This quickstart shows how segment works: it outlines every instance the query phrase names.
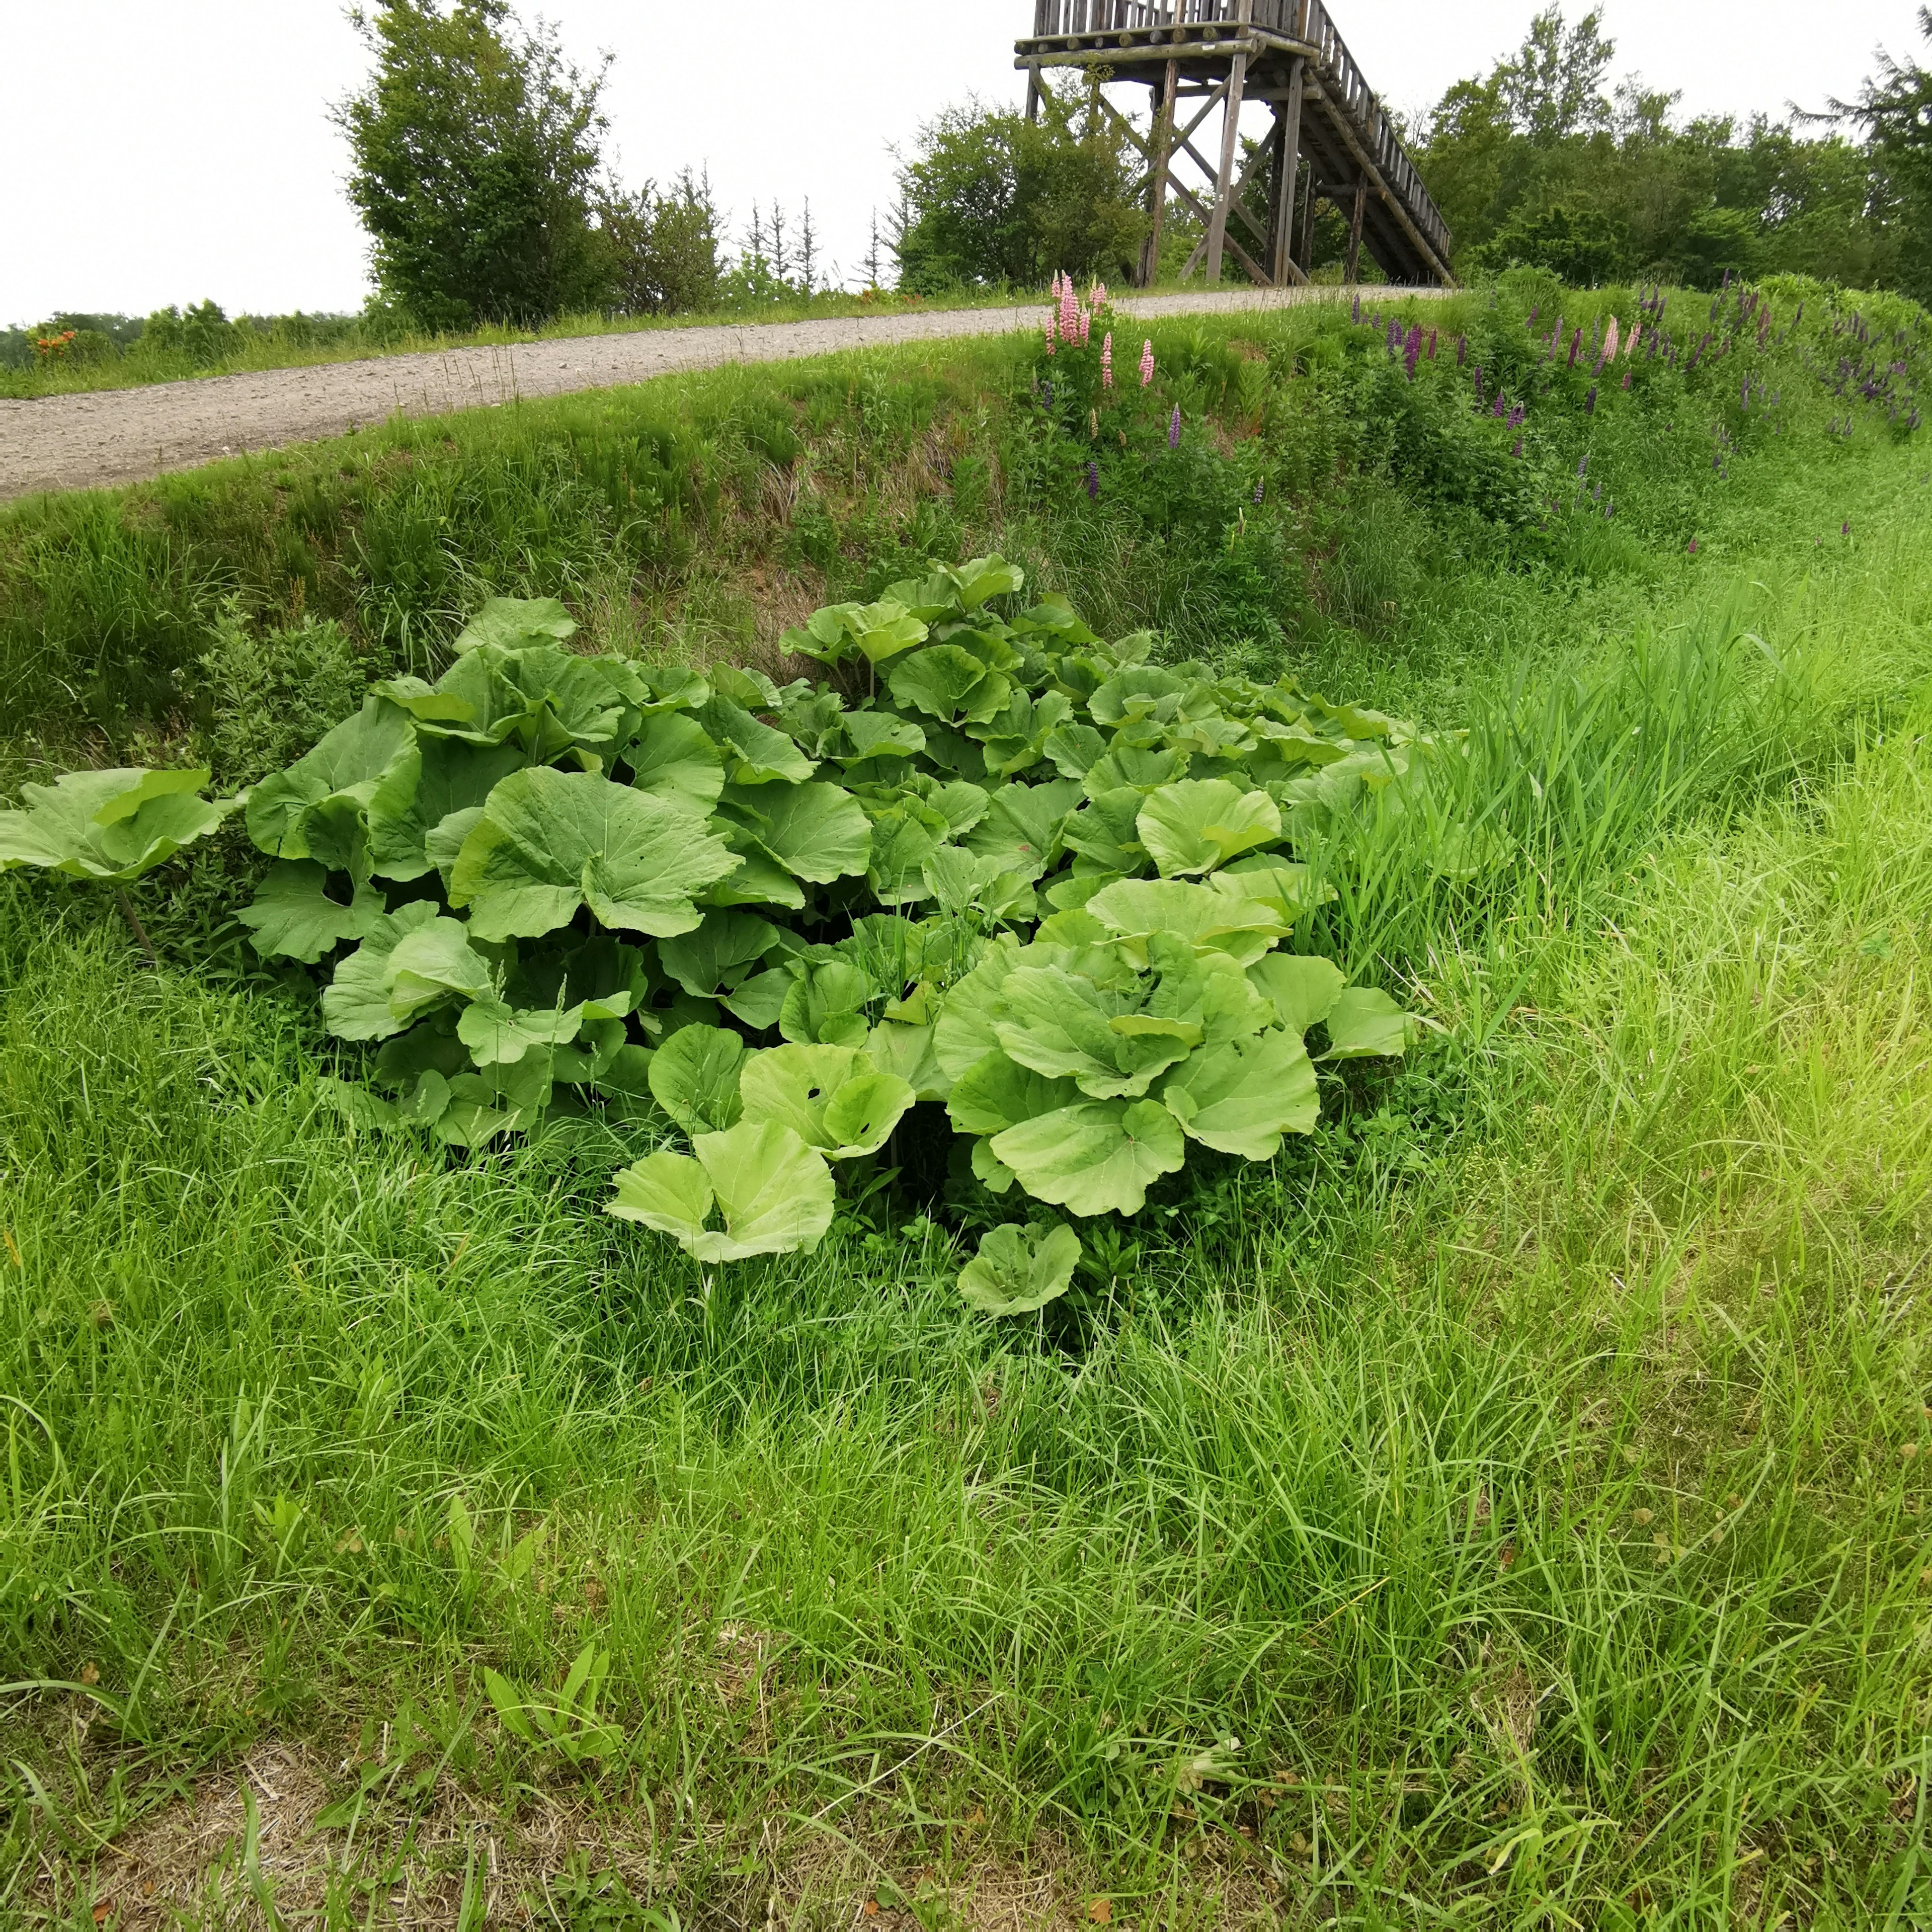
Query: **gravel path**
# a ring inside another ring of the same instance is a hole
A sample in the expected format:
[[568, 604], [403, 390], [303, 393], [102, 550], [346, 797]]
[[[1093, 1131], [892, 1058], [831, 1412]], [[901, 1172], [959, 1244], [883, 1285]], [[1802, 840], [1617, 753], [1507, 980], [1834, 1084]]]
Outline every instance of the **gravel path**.
[[[910, 341], [1036, 328], [1043, 309], [1036, 302], [1023, 307], [934, 311], [760, 325], [712, 325], [416, 354], [22, 400], [0, 400], [0, 501], [34, 492], [129, 483], [227, 456], [344, 434], [392, 416], [434, 416], [526, 398], [638, 383], [672, 371], [788, 359]], [[1340, 297], [1341, 290], [1232, 290], [1121, 299], [1116, 308], [1136, 317], [1271, 308]]]

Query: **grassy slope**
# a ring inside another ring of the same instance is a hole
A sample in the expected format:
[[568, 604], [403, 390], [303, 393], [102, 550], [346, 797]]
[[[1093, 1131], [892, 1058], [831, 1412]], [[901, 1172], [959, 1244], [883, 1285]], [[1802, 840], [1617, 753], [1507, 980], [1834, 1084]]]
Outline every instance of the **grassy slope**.
[[[1384, 1923], [1868, 1922], [1925, 1910], [1926, 1372], [1931, 758], [1920, 686], [1932, 654], [1932, 502], [1912, 448], [1831, 442], [1802, 421], [1719, 489], [1654, 458], [1615, 549], [1594, 520], [1547, 568], [1499, 569], [1481, 531], [1346, 465], [1347, 508], [1281, 491], [1282, 554], [1316, 558], [1280, 592], [1304, 663], [1350, 690], [1472, 724], [1471, 807], [1493, 802], [1538, 862], [1480, 902], [1444, 887], [1399, 822], [1366, 825], [1334, 938], [1414, 980], [1449, 1033], [1392, 1083], [1335, 1093], [1312, 1142], [1155, 1232], [1123, 1276], [1113, 1317], [1052, 1342], [964, 1316], [943, 1235], [842, 1228], [812, 1262], [746, 1266], [712, 1281], [596, 1213], [616, 1139], [556, 1137], [464, 1166], [346, 1135], [314, 1094], [320, 1040], [304, 1005], [208, 971], [146, 975], [87, 902], [5, 886], [1, 1382], [11, 1408], [2, 1640], [9, 1676], [62, 1682], [6, 1714], [16, 1882], [83, 1913], [92, 1848], [119, 1830], [157, 1860], [271, 1744], [366, 1805], [301, 1871], [236, 1857], [217, 1888], [318, 1900], [360, 1924], [390, 1851], [416, 1886], [549, 1897], [580, 1923], [622, 1876], [703, 1923], [958, 1885], [1040, 1910], [1023, 1874], [1043, 1870], [1070, 1913], [1104, 1889], [1119, 1923], [1259, 1916]], [[757, 646], [753, 611], [854, 581], [859, 556], [992, 536], [1041, 552], [1112, 620], [1228, 608], [1240, 584], [1101, 505], [1024, 481], [1027, 448], [1001, 427], [1002, 350], [969, 358], [709, 380], [673, 392], [723, 486], [655, 558], [623, 550], [560, 452], [610, 440], [639, 398], [368, 438], [290, 464], [56, 507], [0, 535], [5, 674], [47, 680], [28, 616], [57, 608], [94, 718], [36, 700], [52, 740], [219, 738], [221, 723], [146, 704], [230, 585], [269, 612], [295, 505], [360, 488], [310, 548], [314, 590], [372, 662], [421, 648], [483, 580], [571, 590], [601, 629], [664, 647]], [[607, 1652], [622, 1750], [590, 1774], [506, 1737], [481, 1670], [550, 1685], [587, 1641]], [[784, 470], [733, 468], [770, 395], [791, 397], [808, 446]], [[386, 569], [371, 526], [429, 528], [446, 575]], [[1270, 432], [1283, 465], [1323, 434], [1320, 392]]]

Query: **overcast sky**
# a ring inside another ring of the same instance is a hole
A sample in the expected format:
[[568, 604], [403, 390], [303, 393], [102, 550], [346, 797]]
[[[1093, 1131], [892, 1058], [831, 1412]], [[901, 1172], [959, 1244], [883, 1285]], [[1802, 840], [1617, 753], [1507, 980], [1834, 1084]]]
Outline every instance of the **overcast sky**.
[[[337, 0], [69, 0], [55, 6], [4, 0], [0, 113], [14, 164], [0, 221], [0, 322], [34, 322], [60, 308], [132, 313], [212, 296], [232, 313], [355, 308], [368, 288], [364, 246], [341, 190], [346, 155], [326, 110], [364, 75], [366, 55]], [[701, 6], [659, 0], [545, 0], [572, 52], [586, 61], [610, 52], [610, 140], [627, 181], [705, 165], [736, 226], [774, 195], [794, 209], [808, 195], [829, 254], [850, 275], [864, 254], [869, 212], [891, 199], [890, 146], [908, 141], [920, 121], [969, 93], [1015, 98], [1011, 40], [1030, 26], [1032, 0], [748, 0]], [[1606, 0], [1606, 29], [1618, 46], [1618, 70], [1683, 92], [1688, 111], [1746, 112], [1850, 94], [1870, 68], [1874, 46], [1915, 50], [1916, 0], [1839, 0], [1829, 8], [1768, 0]], [[1520, 43], [1534, 0], [1332, 0], [1336, 18], [1373, 86], [1394, 106], [1416, 109]]]

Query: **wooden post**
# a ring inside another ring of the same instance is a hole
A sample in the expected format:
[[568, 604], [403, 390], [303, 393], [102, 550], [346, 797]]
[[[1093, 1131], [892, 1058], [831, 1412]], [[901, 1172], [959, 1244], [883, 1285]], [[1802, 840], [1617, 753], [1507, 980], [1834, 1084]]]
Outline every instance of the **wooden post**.
[[1025, 118], [1029, 126], [1038, 122], [1041, 105], [1040, 73], [1039, 62], [1034, 62], [1028, 65], [1025, 112]]
[[1358, 268], [1367, 191], [1367, 179], [1364, 177], [1358, 179], [1355, 188], [1345, 280], [1351, 285], [1358, 280]]
[[1300, 244], [1297, 260], [1304, 274], [1312, 274], [1312, 228], [1316, 202], [1320, 195], [1314, 160], [1311, 158], [1302, 206]]
[[1168, 168], [1178, 82], [1178, 62], [1171, 58], [1166, 64], [1163, 80], [1154, 90], [1154, 104], [1150, 132], [1150, 178], [1148, 192], [1149, 230], [1142, 247], [1138, 285], [1144, 287], [1153, 286], [1158, 276], [1160, 253], [1166, 206], [1168, 197]]
[[[1234, 178], [1234, 164], [1238, 147], [1240, 112], [1244, 91], [1247, 56], [1244, 50], [1234, 55], [1226, 95], [1224, 126], [1214, 201], [1210, 213], [1206, 243], [1205, 277], [1210, 285], [1220, 283], [1222, 260]], [[1244, 4], [1240, 10], [1244, 21], [1246, 10]]]
[[1292, 259], [1296, 186], [1299, 170], [1300, 128], [1303, 87], [1303, 58], [1297, 56], [1292, 64], [1287, 98], [1276, 106], [1274, 131], [1274, 179], [1270, 211], [1268, 268], [1271, 280], [1276, 287], [1287, 284]]

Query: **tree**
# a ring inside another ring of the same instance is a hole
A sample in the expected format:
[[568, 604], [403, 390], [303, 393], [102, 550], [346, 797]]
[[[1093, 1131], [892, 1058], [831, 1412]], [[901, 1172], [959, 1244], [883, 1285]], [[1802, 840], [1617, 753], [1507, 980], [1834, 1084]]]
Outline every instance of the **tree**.
[[1444, 93], [1416, 142], [1419, 165], [1452, 229], [1457, 262], [1481, 268], [1535, 265], [1582, 283], [1653, 278], [1715, 287], [1728, 274], [1804, 272], [1856, 286], [1932, 284], [1932, 181], [1914, 172], [1932, 139], [1932, 77], [1916, 65], [1880, 57], [1880, 68], [1858, 102], [1810, 118], [1861, 121], [1867, 141], [1804, 138], [1789, 122], [1712, 117], [1680, 121], [1678, 95], [1626, 78], [1609, 100], [1603, 91], [1612, 50], [1594, 11], [1570, 27], [1555, 4], [1538, 13], [1522, 46], [1482, 77], [1459, 81]]
[[1552, 4], [1536, 16], [1517, 56], [1497, 66], [1493, 78], [1515, 127], [1534, 144], [1546, 147], [1608, 124], [1611, 110], [1601, 88], [1614, 52], [1614, 44], [1600, 36], [1601, 15], [1593, 10], [1567, 31], [1560, 5]]
[[[1876, 73], [1868, 80], [1856, 102], [1832, 104], [1837, 115], [1864, 127], [1870, 143], [1887, 173], [1888, 187], [1900, 203], [1904, 217], [1900, 280], [1907, 290], [1922, 300], [1932, 301], [1932, 70], [1909, 58], [1899, 61], [1881, 49]], [[1918, 20], [1922, 35], [1932, 42], [1932, 6], [1921, 6]]]
[[608, 300], [620, 312], [634, 314], [699, 311], [717, 306], [720, 278], [720, 220], [708, 175], [696, 176], [686, 168], [661, 194], [652, 181], [632, 193], [609, 184], [599, 194], [596, 210]]
[[373, 12], [356, 8], [350, 17], [375, 56], [376, 70], [365, 88], [338, 104], [334, 116], [350, 140], [353, 162], [347, 190], [373, 240], [375, 272], [381, 298], [427, 328], [462, 328], [485, 321], [527, 323], [602, 299], [600, 250], [590, 221], [604, 122], [598, 104], [608, 58], [586, 76], [564, 57], [554, 28], [542, 24], [512, 45], [506, 0], [456, 0], [446, 13], [433, 0], [381, 0]]
[[1131, 268], [1146, 220], [1133, 200], [1126, 143], [1090, 101], [1083, 116], [1030, 124], [1020, 115], [970, 102], [944, 112], [920, 130], [914, 157], [900, 168], [903, 213], [892, 240], [903, 286], [926, 293], [958, 286], [1040, 286], [1060, 268], [1077, 275], [1124, 276]]

